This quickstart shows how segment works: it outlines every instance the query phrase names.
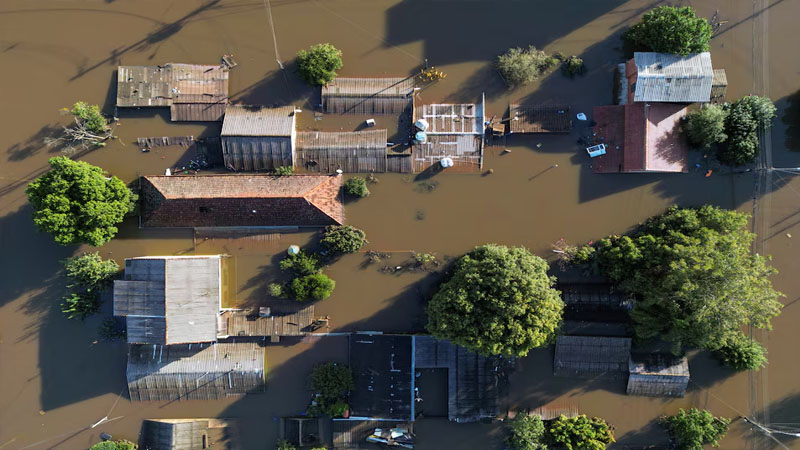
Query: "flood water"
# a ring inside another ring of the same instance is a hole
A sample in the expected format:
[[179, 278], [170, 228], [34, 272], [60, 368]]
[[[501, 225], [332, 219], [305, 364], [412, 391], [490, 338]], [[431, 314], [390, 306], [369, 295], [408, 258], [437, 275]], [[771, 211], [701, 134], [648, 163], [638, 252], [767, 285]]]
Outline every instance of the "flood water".
[[[449, 76], [420, 92], [418, 102], [473, 102], [486, 92], [487, 116], [504, 114], [510, 101], [568, 103], [575, 112], [591, 112], [591, 106], [612, 103], [612, 72], [622, 59], [619, 34], [647, 10], [662, 2], [611, 0], [544, 2], [505, 0], [270, 0], [276, 43], [263, 1], [4, 0], [0, 5], [0, 62], [2, 81], [0, 205], [0, 449], [88, 448], [102, 432], [136, 441], [142, 418], [220, 417], [242, 419], [245, 448], [274, 448], [279, 416], [302, 413], [309, 399], [304, 377], [318, 361], [348, 360], [345, 337], [314, 337], [267, 346], [267, 393], [229, 400], [131, 403], [127, 398], [124, 343], [97, 342], [98, 315], [83, 322], [65, 320], [58, 305], [65, 290], [59, 261], [89, 248], [61, 247], [33, 228], [24, 192], [26, 184], [44, 171], [53, 152], [41, 142], [68, 120], [58, 110], [82, 99], [113, 113], [115, 66], [176, 62], [212, 64], [230, 52], [239, 64], [230, 74], [230, 88], [236, 103], [293, 104], [302, 109], [300, 127], [328, 130], [355, 129], [360, 119], [333, 117], [312, 119], [319, 97], [296, 78], [291, 61], [297, 50], [319, 42], [331, 42], [344, 52], [343, 76], [405, 76], [417, 72], [426, 59]], [[435, 272], [386, 274], [379, 267], [404, 263], [412, 251], [434, 253], [442, 262], [487, 241], [524, 246], [549, 259], [551, 244], [562, 238], [576, 244], [626, 230], [674, 203], [685, 206], [710, 203], [751, 213], [756, 205], [757, 251], [772, 254], [779, 273], [773, 281], [787, 304], [770, 333], [755, 333], [769, 350], [769, 365], [755, 375], [731, 373], [704, 353], [690, 354], [691, 388], [685, 399], [628, 397], [620, 383], [553, 378], [551, 349], [536, 350], [518, 362], [505, 408], [533, 408], [551, 402], [574, 405], [613, 424], [618, 441], [612, 448], [666, 443], [666, 436], [655, 423], [658, 417], [692, 405], [731, 418], [752, 414], [766, 423], [800, 423], [800, 360], [797, 356], [800, 285], [794, 240], [800, 239], [800, 182], [791, 173], [775, 171], [754, 206], [754, 173], [704, 175], [708, 166], [702, 154], [691, 151], [689, 175], [595, 175], [577, 141], [587, 127], [577, 121], [572, 135], [517, 137], [486, 149], [484, 166], [492, 175], [440, 174], [422, 183], [407, 175], [380, 174], [369, 198], [346, 204], [347, 223], [367, 231], [370, 249], [391, 254], [385, 262], [367, 266], [363, 253], [343, 257], [325, 270], [338, 284], [332, 297], [317, 304], [317, 314], [331, 315], [331, 331], [420, 331], [424, 325], [424, 306], [439, 275]], [[727, 21], [712, 42], [713, 66], [727, 69], [730, 100], [751, 93], [770, 95], [780, 110], [766, 141], [774, 167], [800, 167], [800, 59], [796, 47], [800, 0], [711, 0], [690, 2], [701, 15]], [[288, 244], [315, 245], [313, 232], [284, 234], [257, 243], [233, 239], [200, 239], [190, 230], [141, 230], [131, 218], [113, 241], [98, 250], [119, 262], [134, 256], [227, 253], [236, 257], [237, 300], [244, 305], [267, 302], [266, 285], [280, 276], [276, 261]], [[220, 124], [171, 124], [165, 110], [120, 111], [119, 141], [80, 157], [129, 182], [144, 174], [160, 174], [193, 158], [182, 148], [161, 148], [142, 154], [134, 141], [141, 136], [218, 135]], [[556, 71], [524, 89], [508, 92], [490, 67], [490, 60], [510, 47], [528, 45], [584, 58], [588, 74], [571, 80]], [[417, 423], [418, 449], [501, 449], [502, 424], [456, 424], [428, 417]], [[724, 449], [782, 448], [737, 420], [722, 443]], [[113, 420], [94, 429], [87, 428], [105, 416]], [[800, 448], [800, 441], [785, 441], [786, 448]], [[391, 129], [392, 118], [377, 118]]]

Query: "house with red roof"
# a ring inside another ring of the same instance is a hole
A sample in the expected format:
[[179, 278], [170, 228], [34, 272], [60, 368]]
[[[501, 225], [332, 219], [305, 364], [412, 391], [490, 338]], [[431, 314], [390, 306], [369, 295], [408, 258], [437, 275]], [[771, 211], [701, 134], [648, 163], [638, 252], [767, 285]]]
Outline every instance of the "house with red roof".
[[298, 175], [282, 177], [256, 174], [242, 175], [215, 174], [192, 176], [144, 176], [141, 180], [142, 210], [140, 220], [140, 227], [319, 227], [344, 224], [344, 208], [340, 195], [341, 175]]

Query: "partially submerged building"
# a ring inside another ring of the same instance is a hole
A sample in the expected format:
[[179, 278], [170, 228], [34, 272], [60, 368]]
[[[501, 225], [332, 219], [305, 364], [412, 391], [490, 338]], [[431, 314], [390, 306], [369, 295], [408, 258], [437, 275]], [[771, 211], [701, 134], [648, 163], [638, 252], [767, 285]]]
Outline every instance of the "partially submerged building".
[[483, 156], [485, 109], [485, 101], [483, 97], [480, 104], [435, 104], [423, 105], [415, 109], [413, 119], [415, 123], [425, 123], [426, 127], [422, 131], [425, 135], [425, 140], [415, 140], [412, 150], [413, 168], [414, 172], [422, 172], [431, 167], [438, 167], [443, 159], [448, 158], [452, 161], [451, 171], [476, 172], [482, 170]]
[[119, 66], [117, 73], [117, 95], [116, 106], [120, 108], [169, 107], [171, 121], [220, 121], [225, 113], [229, 90], [228, 69], [226, 65], [204, 65], [169, 63], [162, 66]]
[[629, 362], [629, 375], [627, 387], [627, 394], [632, 395], [665, 397], [684, 397], [687, 389], [690, 377], [687, 357], [677, 357], [672, 355], [659, 353], [649, 353], [645, 354], [633, 353]]
[[570, 377], [594, 377], [603, 375], [613, 377], [622, 377], [627, 375], [631, 351], [631, 339], [619, 337], [569, 336], [563, 335], [557, 338], [554, 359], [554, 375]]
[[299, 175], [282, 177], [267, 175], [244, 175], [160, 176], [146, 176], [141, 178], [142, 213], [140, 219], [140, 227], [235, 227], [280, 228], [319, 227], [344, 223], [344, 209], [340, 194], [341, 175]]
[[165, 401], [195, 399], [203, 400], [220, 399], [265, 390], [265, 353], [263, 348], [254, 343], [202, 343], [198, 344], [164, 345], [129, 345], [126, 375], [131, 401]]
[[304, 167], [308, 172], [315, 172], [332, 173], [338, 170], [349, 173], [369, 173], [374, 172], [381, 173], [387, 171], [387, 129], [382, 129], [344, 132], [305, 131], [297, 133], [296, 165]]
[[140, 448], [144, 450], [198, 450], [212, 448], [216, 450], [233, 450], [239, 448], [236, 437], [237, 431], [232, 422], [224, 419], [206, 418], [195, 418], [191, 419], [147, 419], [143, 421], [139, 442]]
[[280, 167], [293, 167], [295, 154], [296, 124], [295, 108], [291, 106], [275, 108], [269, 108], [261, 106], [229, 105], [226, 109], [221, 135], [222, 154], [225, 167], [231, 170], [257, 171], [261, 170], [268, 171]]
[[686, 56], [672, 54], [649, 52], [634, 52], [634, 58], [628, 61], [625, 66], [625, 72], [627, 95], [621, 97], [629, 104], [636, 102], [674, 102], [681, 103], [710, 102], [712, 97], [712, 86], [717, 83], [717, 90], [716, 95], [725, 94], [719, 90], [727, 85], [727, 81], [724, 75], [724, 70], [716, 74], [712, 67], [710, 52], [690, 54]]
[[113, 298], [113, 315], [126, 318], [128, 342], [132, 344], [160, 344], [165, 345], [207, 342], [216, 342], [218, 335], [218, 317], [221, 306], [229, 294], [224, 282], [226, 259], [221, 255], [202, 256], [162, 256], [131, 258], [126, 259], [123, 279], [114, 281]]
[[354, 78], [339, 77], [321, 88], [322, 107], [324, 112], [329, 113], [374, 115], [403, 113], [411, 108], [413, 99], [414, 87], [414, 77], [398, 78]]
[[351, 392], [349, 400], [351, 420], [385, 420], [414, 421], [414, 356], [412, 336], [356, 334], [350, 336], [350, 367], [353, 372], [355, 388]]
[[594, 135], [595, 143], [605, 145], [605, 154], [591, 158], [594, 173], [681, 172], [688, 172], [688, 145], [680, 127], [680, 121], [688, 112], [684, 105], [672, 103], [633, 103], [624, 105], [595, 106], [594, 111]]
[[539, 105], [509, 104], [509, 134], [542, 133], [569, 133], [572, 128], [572, 120], [570, 112], [570, 107], [567, 105]]

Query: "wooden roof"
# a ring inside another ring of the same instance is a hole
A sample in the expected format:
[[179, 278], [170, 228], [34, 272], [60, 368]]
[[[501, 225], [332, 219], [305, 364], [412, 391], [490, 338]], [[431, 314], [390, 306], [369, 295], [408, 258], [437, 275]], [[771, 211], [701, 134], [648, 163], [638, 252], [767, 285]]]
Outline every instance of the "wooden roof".
[[530, 105], [510, 104], [509, 109], [509, 123], [510, 133], [567, 133], [571, 131], [572, 123], [570, 111], [570, 107], [566, 105]]
[[336, 79], [321, 88], [323, 97], [330, 96], [337, 96], [342, 97], [346, 96], [361, 97], [407, 97], [414, 91], [414, 77], [408, 77], [356, 78], [338, 77]]
[[217, 341], [217, 315], [221, 302], [220, 269], [220, 255], [179, 257], [173, 256], [134, 258], [126, 259], [124, 279], [114, 281], [114, 315], [126, 317], [128, 342], [144, 344], [177, 344]]
[[212, 448], [220, 450], [239, 448], [234, 445], [234, 434], [231, 425], [228, 421], [217, 419], [198, 418], [196, 419], [148, 419], [143, 421], [142, 428], [139, 441], [141, 448], [151, 450], [193, 450], [207, 448]]
[[142, 178], [142, 192], [143, 202], [142, 227], [277, 227], [322, 226], [344, 223], [344, 208], [340, 198], [341, 176], [317, 175], [298, 175], [282, 177], [267, 175], [207, 175], [203, 176], [147, 176]]
[[264, 389], [265, 376], [264, 363], [264, 349], [253, 343], [219, 343], [213, 344], [151, 345], [129, 345], [128, 359], [126, 373], [131, 401], [165, 401], [183, 399], [218, 399]]
[[348, 132], [329, 132], [313, 131], [297, 132], [295, 165], [304, 167], [311, 172], [331, 173], [339, 169], [349, 173], [356, 173], [385, 172], [387, 164], [387, 130], [383, 129]]
[[227, 311], [223, 313], [221, 319], [224, 324], [224, 330], [220, 330], [227, 337], [256, 336], [260, 337], [281, 336], [302, 336], [308, 333], [310, 327], [314, 321], [314, 305], [309, 305], [293, 313], [284, 315], [274, 315], [267, 317], [254, 317], [244, 311]]
[[296, 119], [294, 106], [288, 106], [276, 108], [269, 108], [261, 106], [228, 105], [225, 112], [221, 136], [255, 136], [290, 137], [294, 132]]

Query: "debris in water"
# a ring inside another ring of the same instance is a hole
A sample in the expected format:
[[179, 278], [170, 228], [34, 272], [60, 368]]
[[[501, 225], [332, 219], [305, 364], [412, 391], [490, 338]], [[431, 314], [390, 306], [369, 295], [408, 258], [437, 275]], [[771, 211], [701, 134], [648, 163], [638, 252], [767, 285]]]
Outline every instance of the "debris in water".
[[709, 169], [705, 175], [705, 177], [710, 177], [712, 175], [713, 171], [714, 170]]
[[511, 150], [507, 148], [504, 148], [502, 152], [502, 153], [506, 154], [507, 153], [511, 153]]
[[792, 235], [790, 233], [786, 233], [787, 238], [792, 238]]
[[541, 143], [537, 143], [536, 146], [537, 148], [541, 148], [542, 146], [542, 144]]
[[424, 220], [426, 216], [424, 211], [422, 210], [417, 210], [417, 211], [415, 215], [416, 220], [422, 221], [423, 220]]

